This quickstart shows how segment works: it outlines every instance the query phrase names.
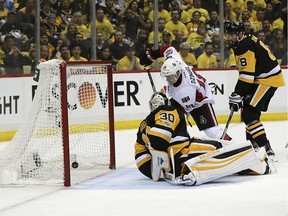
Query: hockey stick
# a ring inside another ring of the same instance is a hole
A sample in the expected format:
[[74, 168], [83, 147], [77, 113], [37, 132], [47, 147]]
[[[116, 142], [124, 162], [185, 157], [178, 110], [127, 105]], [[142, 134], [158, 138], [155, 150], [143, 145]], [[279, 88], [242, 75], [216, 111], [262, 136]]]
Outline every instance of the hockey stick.
[[149, 79], [151, 85], [154, 93], [156, 92], [156, 88], [151, 74], [150, 69], [149, 67], [146, 67], [146, 69]]
[[234, 109], [235, 108], [231, 107], [231, 111], [229, 116], [225, 127], [222, 135], [220, 139], [222, 139], [226, 136], [228, 128], [229, 125], [234, 113]]
[[171, 164], [172, 168], [172, 173], [166, 173], [165, 171], [164, 176], [165, 181], [172, 183], [175, 181], [175, 164], [174, 157], [173, 148], [171, 148], [170, 151]]

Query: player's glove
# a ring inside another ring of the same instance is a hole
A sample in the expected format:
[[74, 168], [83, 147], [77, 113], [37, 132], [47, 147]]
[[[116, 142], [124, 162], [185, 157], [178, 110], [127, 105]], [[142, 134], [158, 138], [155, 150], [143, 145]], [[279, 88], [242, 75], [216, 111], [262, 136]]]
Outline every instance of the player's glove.
[[147, 48], [140, 56], [140, 64], [143, 65], [148, 66], [146, 65], [151, 65], [157, 58], [161, 57], [159, 48], [158, 50], [153, 50], [149, 48]]
[[237, 112], [242, 106], [243, 108], [243, 100], [242, 96], [238, 95], [237, 93], [233, 92], [229, 97], [229, 103], [230, 111], [233, 106], [234, 111]]

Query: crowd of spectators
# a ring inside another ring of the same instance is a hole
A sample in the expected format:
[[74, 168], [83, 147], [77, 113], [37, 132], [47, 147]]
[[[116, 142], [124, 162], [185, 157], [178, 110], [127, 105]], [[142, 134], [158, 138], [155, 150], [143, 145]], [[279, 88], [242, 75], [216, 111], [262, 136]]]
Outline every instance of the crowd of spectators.
[[[157, 20], [153, 20], [153, 0], [96, 0], [95, 10], [96, 38], [96, 60], [108, 60], [112, 62], [114, 70], [136, 70], [143, 69], [139, 59], [142, 52], [153, 47], [154, 39], [153, 22], [158, 22], [158, 35], [159, 47], [166, 45], [174, 46], [179, 52], [185, 62], [189, 65], [200, 68], [219, 68], [220, 56], [220, 42], [226, 37], [219, 34], [220, 25], [219, 14], [219, 0], [158, 0], [158, 15]], [[91, 30], [92, 32], [90, 0], [40, 0], [40, 58], [48, 60], [55, 58], [67, 61], [87, 61], [91, 60], [92, 47]], [[24, 73], [24, 65], [31, 66], [28, 72], [34, 73], [35, 65], [35, 30], [35, 20], [39, 18], [35, 16], [35, 0], [0, 0], [0, 67], [0, 74], [19, 74]], [[246, 29], [246, 33], [253, 34], [269, 47], [280, 63], [287, 64], [287, 24], [287, 0], [226, 0], [224, 4], [224, 19], [236, 22], [242, 22]], [[233, 52], [225, 42], [224, 55], [224, 67], [235, 67], [235, 60]], [[161, 66], [163, 59], [159, 59], [157, 64], [153, 64], [155, 68]]]

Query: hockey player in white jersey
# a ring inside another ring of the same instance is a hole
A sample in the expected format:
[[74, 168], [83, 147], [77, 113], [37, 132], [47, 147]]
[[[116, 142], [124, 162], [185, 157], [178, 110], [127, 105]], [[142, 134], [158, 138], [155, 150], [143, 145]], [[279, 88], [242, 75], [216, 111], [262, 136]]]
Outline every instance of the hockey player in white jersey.
[[[191, 115], [196, 123], [200, 131], [204, 131], [207, 136], [211, 138], [220, 138], [223, 133], [223, 129], [219, 126], [213, 109], [214, 99], [209, 85], [205, 78], [195, 72], [192, 67], [187, 65], [181, 58], [181, 57], [174, 47], [169, 46], [165, 46], [158, 50], [147, 50], [145, 55], [141, 56], [141, 64], [148, 65], [158, 57], [164, 56], [165, 61], [161, 68], [161, 74], [166, 80], [168, 84], [168, 94], [172, 96], [172, 105], [178, 108], [182, 108], [186, 113]], [[226, 133], [223, 139], [228, 140], [232, 139]]]

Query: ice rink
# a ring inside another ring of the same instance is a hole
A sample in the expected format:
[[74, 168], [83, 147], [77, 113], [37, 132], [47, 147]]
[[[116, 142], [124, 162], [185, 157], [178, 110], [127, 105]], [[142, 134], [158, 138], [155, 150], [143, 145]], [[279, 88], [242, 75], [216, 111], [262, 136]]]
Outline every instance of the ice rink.
[[[164, 181], [160, 182], [153, 182], [140, 174], [134, 163], [134, 151], [133, 147], [136, 137], [136, 130], [130, 130], [116, 131], [116, 151], [117, 169], [98, 176], [94, 175], [87, 180], [77, 183], [68, 188], [58, 185], [12, 186], [0, 186], [0, 216], [58, 216], [88, 216], [92, 215], [97, 216], [168, 216], [172, 215], [211, 216], [288, 216], [288, 168], [287, 163], [288, 157], [286, 145], [288, 141], [288, 121], [279, 121], [277, 122], [263, 122], [270, 142], [276, 154], [278, 161], [274, 164], [278, 171], [276, 174], [261, 176], [229, 176], [207, 184], [192, 187], [184, 186], [174, 186]], [[228, 134], [238, 141], [245, 141], [244, 123], [234, 123], [229, 125]], [[197, 127], [189, 128], [191, 135], [203, 136], [198, 132]]]

